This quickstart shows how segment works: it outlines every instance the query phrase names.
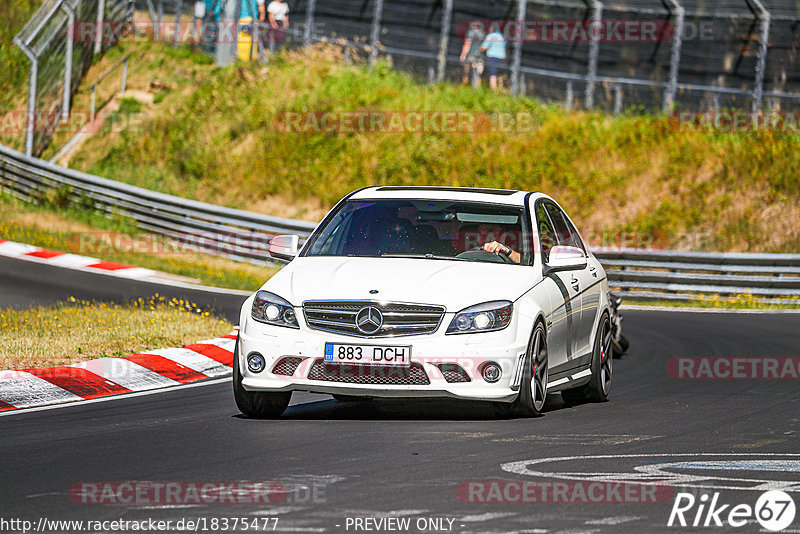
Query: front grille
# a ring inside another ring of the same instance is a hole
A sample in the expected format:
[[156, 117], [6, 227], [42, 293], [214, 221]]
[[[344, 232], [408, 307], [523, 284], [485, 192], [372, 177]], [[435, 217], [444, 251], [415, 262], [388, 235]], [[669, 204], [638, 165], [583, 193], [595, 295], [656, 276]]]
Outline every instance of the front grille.
[[[370, 301], [306, 301], [303, 306], [306, 323], [312, 329], [360, 337], [378, 337], [429, 334], [435, 332], [441, 323], [445, 310], [443, 306], [397, 303], [388, 303], [382, 304]], [[360, 310], [368, 307], [375, 307], [382, 313], [383, 323], [379, 329], [372, 333], [365, 333], [356, 326], [356, 318]]]
[[272, 372], [278, 375], [292, 376], [304, 358], [296, 357], [284, 357], [277, 362], [273, 367]]
[[448, 383], [453, 383], [470, 382], [471, 380], [466, 370], [458, 364], [439, 364], [438, 366], [445, 379]]
[[363, 384], [416, 385], [429, 385], [430, 381], [422, 366], [418, 363], [413, 363], [408, 367], [399, 367], [364, 365], [336, 364], [326, 364], [323, 359], [316, 359], [308, 375], [308, 380], [319, 380]]

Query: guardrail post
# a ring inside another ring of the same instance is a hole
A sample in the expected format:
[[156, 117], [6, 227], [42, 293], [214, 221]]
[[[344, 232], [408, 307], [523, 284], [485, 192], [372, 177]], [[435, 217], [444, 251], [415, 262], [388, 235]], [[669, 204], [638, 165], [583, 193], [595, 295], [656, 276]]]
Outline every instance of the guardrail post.
[[147, 7], [151, 22], [154, 26], [157, 20], [157, 16], [151, 0], [146, 0]]
[[603, 4], [598, 0], [589, 0], [592, 10], [590, 29], [589, 33], [590, 43], [589, 57], [587, 69], [585, 96], [585, 107], [591, 110], [594, 106], [594, 98], [597, 73], [597, 68], [599, 56], [599, 36], [595, 33], [601, 28], [603, 17]]
[[238, 23], [240, 7], [240, 0], [223, 0], [225, 3], [222, 10], [222, 15], [217, 33], [217, 41], [216, 66], [223, 67], [232, 63], [237, 56], [238, 38]]
[[566, 85], [566, 99], [565, 106], [568, 111], [573, 109], [574, 100], [573, 81], [568, 81]]
[[663, 99], [662, 108], [665, 113], [670, 113], [674, 105], [674, 100], [677, 90], [677, 85], [685, 20], [685, 9], [679, 4], [678, 0], [667, 0], [671, 5], [671, 13], [675, 21], [673, 39], [670, 57], [670, 68], [668, 81], [664, 92]]
[[308, 46], [313, 42], [314, 36], [313, 30], [314, 20], [314, 15], [316, 0], [308, 0], [306, 15], [305, 27], [303, 34], [303, 42], [304, 46]]
[[378, 54], [378, 45], [380, 38], [380, 26], [383, 8], [383, 0], [375, 0], [375, 7], [371, 26], [370, 49], [368, 63], [371, 67], [376, 62]]
[[157, 24], [155, 33], [155, 37], [156, 43], [160, 41], [162, 37], [161, 34], [163, 30], [163, 0], [158, 0], [157, 17]]
[[444, 79], [446, 69], [447, 57], [447, 53], [453, 5], [453, 0], [445, 0], [444, 9], [442, 15], [442, 23], [440, 37], [439, 48], [437, 58], [437, 63], [436, 82], [441, 83]]
[[93, 123], [95, 119], [96, 97], [96, 85], [92, 87], [92, 91], [90, 109], [90, 122]]
[[622, 111], [623, 101], [622, 88], [617, 84], [614, 88], [614, 114], [619, 115]]
[[125, 92], [126, 88], [127, 81], [128, 67], [128, 63], [129, 59], [130, 58], [126, 57], [124, 62], [122, 76], [121, 88], [121, 92]]
[[511, 92], [516, 95], [520, 93], [520, 78], [521, 56], [524, 40], [524, 24], [526, 17], [527, 0], [518, 0], [517, 11], [517, 20], [518, 30], [516, 38], [514, 40], [514, 45], [511, 70]]
[[759, 51], [755, 71], [755, 76], [752, 103], [753, 120], [757, 122], [758, 118], [754, 115], [760, 110], [763, 96], [763, 89], [766, 66], [766, 58], [768, 51], [768, 43], [771, 20], [771, 15], [760, 0], [752, 0], [759, 12], [757, 16], [760, 22]]
[[62, 2], [61, 7], [65, 10], [68, 19], [67, 38], [65, 56], [65, 63], [64, 82], [62, 106], [62, 122], [68, 121], [70, 112], [72, 81], [72, 74], [73, 52], [75, 21], [75, 12], [68, 2]]
[[176, 47], [178, 45], [182, 12], [183, 4], [183, 0], [176, 0], [175, 5], [175, 14], [174, 21], [175, 25], [173, 31], [173, 47]]
[[98, 0], [97, 9], [97, 16], [96, 21], [97, 25], [95, 35], [94, 54], [99, 54], [102, 49], [102, 37], [104, 20], [105, 10], [105, 0]]
[[35, 127], [36, 99], [38, 72], [38, 58], [24, 41], [15, 36], [13, 41], [22, 51], [26, 56], [30, 62], [28, 102], [27, 107], [26, 125], [25, 154], [32, 157], [33, 145], [33, 135]]

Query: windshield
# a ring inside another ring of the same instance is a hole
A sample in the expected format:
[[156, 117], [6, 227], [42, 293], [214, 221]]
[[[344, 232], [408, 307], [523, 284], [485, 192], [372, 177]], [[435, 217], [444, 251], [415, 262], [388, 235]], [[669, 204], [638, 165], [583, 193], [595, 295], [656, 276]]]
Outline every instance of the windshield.
[[394, 257], [400, 256], [428, 258], [511, 263], [492, 253], [475, 252], [483, 249], [484, 244], [496, 241], [520, 254], [519, 264], [529, 265], [530, 245], [522, 236], [531, 235], [527, 231], [527, 221], [521, 207], [472, 202], [428, 200], [351, 200], [344, 203], [314, 235], [305, 255], [311, 256]]

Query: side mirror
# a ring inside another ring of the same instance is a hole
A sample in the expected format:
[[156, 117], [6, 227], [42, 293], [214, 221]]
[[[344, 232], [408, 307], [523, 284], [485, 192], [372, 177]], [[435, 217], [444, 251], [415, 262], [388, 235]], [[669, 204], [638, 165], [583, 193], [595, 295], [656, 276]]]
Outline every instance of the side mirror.
[[295, 235], [280, 235], [271, 239], [269, 245], [269, 253], [271, 257], [279, 260], [290, 261], [298, 255], [299, 251], [299, 236]]
[[545, 272], [561, 271], [568, 270], [581, 270], [587, 267], [587, 260], [585, 252], [578, 247], [557, 245], [551, 248], [548, 261], [545, 265]]

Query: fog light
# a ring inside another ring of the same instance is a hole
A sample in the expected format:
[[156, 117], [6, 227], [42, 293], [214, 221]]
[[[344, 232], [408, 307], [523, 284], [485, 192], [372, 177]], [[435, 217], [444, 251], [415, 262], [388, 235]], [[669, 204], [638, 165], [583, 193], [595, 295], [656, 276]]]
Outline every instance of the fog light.
[[485, 381], [489, 383], [496, 383], [501, 378], [502, 372], [501, 368], [497, 363], [491, 362], [483, 366], [482, 372], [482, 376]]
[[248, 370], [253, 373], [259, 373], [263, 371], [265, 367], [265, 360], [263, 356], [257, 353], [251, 353], [247, 358], [247, 362]]

